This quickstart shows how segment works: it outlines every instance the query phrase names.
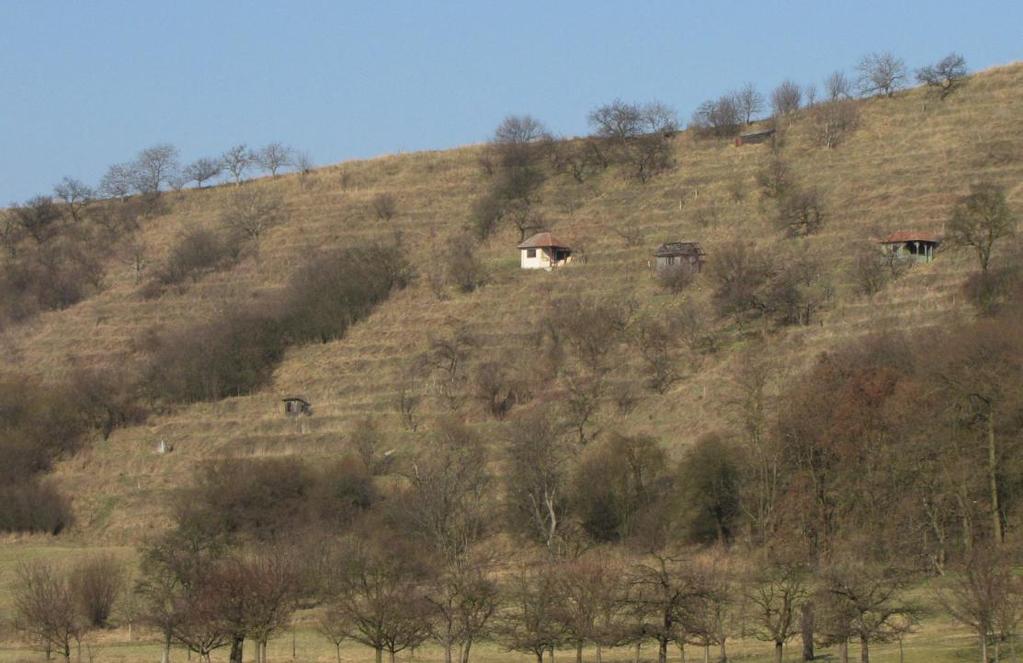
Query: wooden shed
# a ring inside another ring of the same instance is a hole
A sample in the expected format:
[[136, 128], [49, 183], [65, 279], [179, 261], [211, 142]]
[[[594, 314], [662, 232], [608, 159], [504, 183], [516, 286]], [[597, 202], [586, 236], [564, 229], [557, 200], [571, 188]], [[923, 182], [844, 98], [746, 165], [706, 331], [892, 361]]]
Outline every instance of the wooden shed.
[[520, 252], [520, 265], [522, 269], [544, 269], [549, 271], [556, 267], [562, 266], [571, 262], [572, 250], [567, 244], [549, 232], [539, 232], [528, 238], [518, 245]]
[[770, 128], [761, 130], [748, 132], [740, 134], [735, 140], [735, 145], [738, 146], [763, 143], [773, 139], [776, 129]]
[[699, 243], [691, 241], [675, 241], [661, 244], [654, 253], [657, 270], [680, 268], [685, 268], [695, 273], [699, 273], [702, 269], [706, 255]]
[[293, 396], [282, 399], [284, 406], [284, 412], [286, 416], [296, 417], [299, 416], [312, 416], [312, 406], [305, 398]]
[[899, 231], [889, 235], [879, 242], [886, 253], [898, 259], [909, 260], [915, 262], [930, 262], [934, 259], [934, 255], [941, 242], [941, 238], [932, 233], [909, 231]]

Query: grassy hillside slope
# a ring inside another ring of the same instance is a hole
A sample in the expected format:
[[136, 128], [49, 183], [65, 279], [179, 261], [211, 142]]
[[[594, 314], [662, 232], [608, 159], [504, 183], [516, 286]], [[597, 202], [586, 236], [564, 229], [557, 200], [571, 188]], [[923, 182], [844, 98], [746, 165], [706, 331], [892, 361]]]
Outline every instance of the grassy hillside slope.
[[[772, 156], [769, 145], [736, 147], [729, 141], [699, 140], [687, 131], [674, 138], [676, 168], [641, 185], [612, 168], [580, 184], [567, 175], [553, 175], [543, 190], [543, 211], [555, 232], [583, 250], [580, 261], [552, 274], [519, 271], [515, 232], [505, 228], [480, 249], [491, 282], [473, 294], [437, 298], [427, 278], [448, 252], [461, 250], [448, 241], [467, 221], [471, 204], [488, 184], [477, 163], [480, 147], [398, 155], [322, 168], [306, 176], [292, 175], [245, 184], [277, 190], [285, 199], [290, 219], [262, 239], [260, 257], [154, 300], [141, 299], [130, 268], [112, 262], [105, 292], [70, 309], [49, 313], [0, 336], [0, 347], [12, 368], [59, 379], [75, 366], [130, 361], [146, 334], [157, 328], [216, 317], [229, 305], [282, 285], [310, 250], [390, 237], [398, 230], [421, 277], [336, 342], [290, 348], [270, 387], [252, 395], [183, 407], [123, 430], [59, 465], [56, 478], [73, 500], [78, 522], [72, 535], [88, 543], [135, 543], [165, 523], [168, 491], [189, 481], [192, 470], [204, 459], [227, 456], [297, 454], [310, 458], [338, 453], [357, 419], [372, 415], [400, 449], [417, 439], [402, 426], [394, 405], [404, 369], [431, 341], [463, 324], [479, 338], [474, 360], [506, 354], [524, 363], [534, 359], [530, 331], [551, 301], [577, 293], [599, 298], [634, 297], [643, 310], [677, 306], [678, 299], [658, 289], [649, 267], [650, 253], [661, 242], [674, 239], [700, 240], [712, 262], [717, 248], [736, 238], [749, 239], [769, 251], [788, 242], [773, 225], [755, 177]], [[890, 98], [862, 101], [860, 129], [833, 151], [812, 145], [807, 120], [796, 118], [780, 151], [801, 184], [820, 190], [828, 213], [825, 228], [808, 242], [831, 257], [836, 293], [818, 324], [774, 330], [769, 345], [778, 381], [807, 365], [818, 353], [871, 331], [946, 324], [958, 316], [971, 315], [959, 288], [974, 266], [972, 255], [943, 252], [933, 264], [919, 266], [872, 299], [856, 294], [847, 276], [854, 244], [897, 230], [941, 231], [956, 198], [981, 178], [1004, 185], [1014, 209], [1023, 209], [1023, 64], [978, 73], [945, 102], [918, 89]], [[743, 343], [728, 335], [720, 351], [706, 357], [664, 396], [643, 388], [636, 356], [622, 352], [620, 379], [634, 384], [643, 400], [627, 415], [605, 407], [600, 424], [625, 431], [653, 433], [675, 452], [706, 432], [729, 424], [731, 377]], [[169, 212], [147, 221], [142, 233], [156, 260], [185, 229], [214, 224], [233, 187], [166, 194]], [[301, 393], [314, 403], [315, 415], [298, 422], [282, 416], [280, 397]], [[376, 219], [370, 202], [380, 192], [396, 196], [398, 214], [387, 222]], [[475, 404], [465, 414], [482, 428], [496, 426]], [[630, 246], [614, 229], [638, 228], [643, 243]], [[709, 288], [704, 277], [687, 297], [706, 300]], [[434, 398], [425, 400], [423, 418], [444, 410]], [[154, 453], [159, 440], [174, 445], [173, 454]]]

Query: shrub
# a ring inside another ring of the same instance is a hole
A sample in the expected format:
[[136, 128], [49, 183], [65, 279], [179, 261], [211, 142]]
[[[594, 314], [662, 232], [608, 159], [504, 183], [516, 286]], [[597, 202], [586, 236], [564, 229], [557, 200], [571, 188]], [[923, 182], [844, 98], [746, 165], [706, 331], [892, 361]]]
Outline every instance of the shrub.
[[123, 563], [109, 554], [101, 554], [79, 563], [72, 571], [69, 578], [71, 593], [78, 610], [91, 626], [99, 628], [107, 627], [115, 605], [125, 586], [125, 568]]
[[378, 304], [386, 299], [394, 289], [403, 288], [412, 279], [412, 271], [398, 246], [371, 245], [366, 247], [326, 252], [314, 257], [293, 275], [285, 291], [284, 317], [282, 322], [291, 342], [303, 342], [318, 340], [324, 343], [344, 335], [350, 325], [366, 316]]
[[343, 336], [350, 325], [366, 316], [397, 287], [403, 287], [412, 276], [399, 248], [375, 246], [324, 253], [313, 258], [293, 275], [279, 302], [261, 303], [248, 309], [238, 309], [217, 320], [170, 331], [155, 338], [145, 380], [146, 389], [152, 398], [175, 402], [213, 400], [249, 393], [267, 383], [288, 345], [316, 340], [324, 342]]
[[374, 213], [378, 220], [385, 221], [389, 220], [397, 213], [397, 202], [395, 197], [389, 193], [380, 193], [373, 198], [371, 203]]
[[779, 199], [778, 208], [777, 225], [790, 237], [797, 237], [810, 235], [816, 233], [823, 227], [825, 220], [825, 214], [821, 196], [815, 188], [806, 190], [791, 190], [787, 192]]
[[472, 292], [486, 283], [486, 271], [476, 254], [473, 238], [467, 234], [452, 239], [448, 246], [457, 248], [446, 251], [446, 269], [448, 280], [460, 291], [464, 293]]
[[[0, 532], [28, 532], [45, 533], [55, 535], [60, 533], [72, 523], [72, 516], [69, 502], [52, 484], [34, 480], [22, 480], [0, 486]], [[6, 458], [5, 452], [0, 452], [0, 457]]]
[[172, 402], [192, 402], [218, 399], [249, 393], [268, 382], [276, 365], [283, 356], [285, 340], [281, 325], [272, 314], [249, 311], [236, 311], [219, 320], [176, 330], [158, 337], [149, 365], [146, 385], [151, 397]]
[[672, 294], [677, 295], [687, 289], [695, 280], [697, 275], [695, 271], [687, 265], [669, 265], [658, 270], [657, 275], [657, 280], [660, 286]]
[[221, 269], [234, 263], [238, 256], [238, 246], [209, 229], [199, 228], [184, 234], [170, 251], [165, 263], [154, 275], [154, 288], [147, 289], [146, 294], [159, 294], [164, 287], [181, 284], [189, 279], [196, 280], [205, 274]]

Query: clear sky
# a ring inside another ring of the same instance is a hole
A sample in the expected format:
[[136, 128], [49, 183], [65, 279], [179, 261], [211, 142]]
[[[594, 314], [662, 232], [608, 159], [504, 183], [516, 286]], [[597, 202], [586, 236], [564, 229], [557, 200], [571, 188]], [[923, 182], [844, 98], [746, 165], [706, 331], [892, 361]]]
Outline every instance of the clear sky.
[[800, 83], [818, 82], [836, 68], [850, 71], [862, 54], [889, 49], [915, 69], [956, 49], [974, 70], [1023, 59], [1023, 0], [915, 0], [597, 1], [342, 1], [90, 0], [0, 0], [0, 205], [47, 192], [65, 174], [96, 184], [109, 164], [130, 159], [141, 148], [166, 141], [179, 147], [183, 161], [219, 153], [232, 144], [278, 141], [306, 150], [320, 164], [401, 151], [442, 148], [483, 141], [507, 113], [532, 113], [558, 134], [585, 134], [587, 111], [618, 96], [627, 101], [661, 100], [677, 108], [684, 121], [700, 102], [751, 81], [765, 92], [788, 76]]

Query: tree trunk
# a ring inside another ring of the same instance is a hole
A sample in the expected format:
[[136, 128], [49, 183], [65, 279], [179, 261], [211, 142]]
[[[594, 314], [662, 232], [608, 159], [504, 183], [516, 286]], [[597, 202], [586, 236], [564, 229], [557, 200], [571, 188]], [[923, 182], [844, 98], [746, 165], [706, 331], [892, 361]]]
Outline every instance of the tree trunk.
[[704, 652], [704, 663], [710, 663], [710, 646], [709, 644], [705, 644], [703, 648]]
[[815, 626], [814, 605], [812, 601], [808, 601], [802, 605], [801, 616], [802, 661], [810, 661], [814, 660], [814, 634]]
[[444, 643], [444, 659], [445, 663], [452, 663], [452, 656], [453, 644], [450, 639], [446, 639]]
[[602, 663], [602, 646], [600, 643], [596, 643], [595, 658], [596, 663]]
[[243, 656], [244, 636], [239, 636], [235, 635], [232, 639], [229, 659], [230, 663], [243, 663]]
[[375, 648], [375, 663], [382, 663], [383, 657], [383, 649], [381, 648]]
[[634, 663], [640, 663], [640, 659], [641, 643], [636, 641], [635, 646]]
[[467, 638], [460, 648], [460, 655], [459, 659], [460, 663], [469, 663], [470, 653], [473, 644], [473, 640], [471, 638]]
[[658, 644], [659, 644], [658, 651], [658, 663], [667, 663], [667, 659], [668, 641], [665, 639], [661, 639]]
[[341, 663], [340, 648], [340, 643], [335, 643], [336, 649], [336, 659], [337, 659], [336, 663]]
[[993, 406], [989, 406], [989, 410], [987, 419], [989, 479], [991, 498], [991, 511], [994, 539], [997, 544], [1001, 544], [1004, 540], [1000, 515], [997, 472], [998, 465]]
[[545, 653], [541, 650], [542, 651], [536, 652], [536, 659], [537, 663], [543, 663], [543, 653]]
[[861, 648], [860, 655], [860, 659], [861, 663], [869, 663], [869, 643], [866, 637], [861, 636], [860, 640]]
[[726, 641], [723, 637], [719, 644], [720, 648], [719, 657], [719, 663], [727, 663], [728, 659], [726, 648]]
[[840, 663], [849, 663], [848, 648], [848, 641], [844, 639], [840, 646]]
[[776, 663], [783, 663], [783, 642], [775, 642], [775, 659]]
[[554, 663], [555, 659], [555, 650], [554, 646], [550, 646], [548, 650], [549, 654], [549, 663]]
[[686, 663], [686, 657], [685, 642], [679, 642], [679, 646], [680, 652], [681, 663]]
[[165, 635], [164, 646], [161, 663], [170, 663], [171, 639], [170, 635]]
[[396, 656], [396, 652], [390, 649], [389, 654], [389, 663], [395, 663]]
[[583, 659], [583, 643], [584, 642], [580, 641], [576, 643], [576, 663], [582, 663]]

